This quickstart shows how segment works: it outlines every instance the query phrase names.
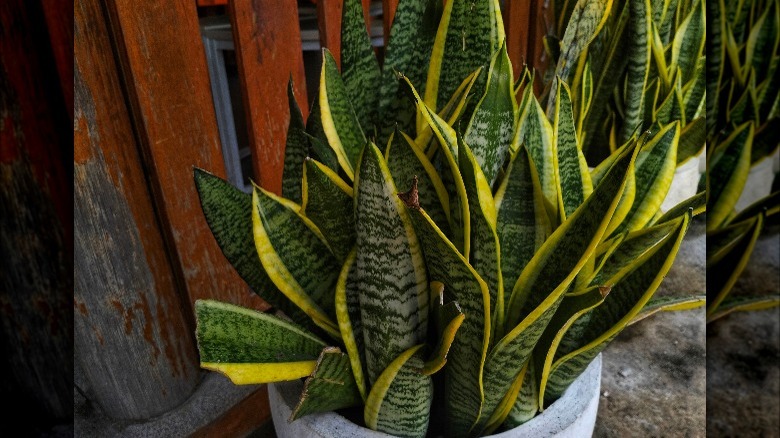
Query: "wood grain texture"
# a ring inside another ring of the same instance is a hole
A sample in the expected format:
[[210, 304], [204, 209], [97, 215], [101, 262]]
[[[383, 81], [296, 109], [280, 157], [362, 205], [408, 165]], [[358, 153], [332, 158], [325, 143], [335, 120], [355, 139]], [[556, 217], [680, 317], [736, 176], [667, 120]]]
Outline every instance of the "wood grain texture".
[[248, 293], [248, 289], [225, 259], [211, 234], [201, 211], [193, 179], [193, 167], [197, 166], [224, 177], [225, 170], [219, 140], [205, 57], [200, 35], [195, 3], [190, 0], [144, 2], [142, 6], [129, 0], [118, 0], [105, 3], [110, 25], [109, 30], [115, 44], [141, 155], [146, 168], [153, 198], [177, 280], [192, 302], [201, 298], [213, 298], [263, 310], [268, 306], [257, 297]]
[[73, 36], [74, 20], [73, 3], [66, 0], [40, 0], [42, 4], [49, 36], [63, 95], [65, 105], [72, 121], [73, 115], [73, 64]]
[[[73, 324], [72, 305], [72, 245], [71, 194], [64, 157], [70, 148], [68, 115], [63, 104], [44, 15], [39, 3], [19, 0], [0, 2], [0, 358], [0, 396], [5, 400], [3, 417], [5, 430], [14, 430], [21, 425], [29, 435], [44, 434], [52, 424], [72, 421], [73, 410], [72, 381]], [[22, 419], [35, 418], [32, 423]]]
[[296, 2], [280, 2], [276, 0], [255, 0], [239, 2], [231, 2], [229, 6], [234, 38], [250, 145], [252, 153], [255, 182], [264, 188], [277, 194], [281, 194], [281, 188], [286, 136], [289, 120], [287, 86], [289, 79], [293, 77], [296, 99], [306, 120], [308, 113], [308, 101], [306, 95], [306, 85], [297, 8]]
[[329, 49], [340, 68], [341, 29], [341, 24], [343, 5], [343, 0], [317, 0], [317, 6], [318, 26], [320, 38], [320, 43], [323, 48]]
[[387, 42], [389, 38], [392, 25], [395, 15], [396, 10], [398, 5], [398, 0], [382, 0], [383, 10], [383, 29], [385, 40], [385, 47], [387, 46]]
[[507, 44], [507, 51], [512, 63], [514, 77], [518, 78], [522, 70], [523, 65], [528, 61], [528, 53], [530, 10], [530, 2], [523, 0], [506, 0], [504, 6], [503, 15]]
[[[234, 437], [247, 436], [252, 432], [256, 431], [271, 422], [271, 418], [267, 387], [266, 385], [262, 385], [259, 389], [248, 396], [218, 418], [191, 435], [190, 438], [219, 438], [231, 436]], [[272, 424], [268, 429], [273, 430]]]
[[102, 8], [98, 0], [80, 0], [75, 3], [75, 91], [74, 168], [76, 244], [75, 255], [75, 360], [83, 371], [88, 387], [80, 388], [112, 418], [143, 419], [162, 413], [185, 400], [197, 384], [198, 370], [192, 323], [187, 317], [189, 310], [188, 299], [180, 295], [155, 212], [134, 134], [129, 111], [125, 104]]

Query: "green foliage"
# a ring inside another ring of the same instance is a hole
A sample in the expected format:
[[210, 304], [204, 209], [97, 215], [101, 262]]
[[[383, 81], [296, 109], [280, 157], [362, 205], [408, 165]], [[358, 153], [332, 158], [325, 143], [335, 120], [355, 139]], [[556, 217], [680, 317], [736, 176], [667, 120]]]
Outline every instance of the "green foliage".
[[[270, 380], [284, 364], [290, 367], [281, 379], [308, 378], [294, 418], [315, 412], [362, 405], [366, 426], [399, 436], [425, 437], [431, 424], [444, 425], [434, 432], [453, 437], [483, 435], [527, 421], [559, 396], [597, 354], [626, 326], [656, 311], [700, 306], [701, 298], [655, 301], [653, 296], [673, 262], [692, 216], [704, 209], [702, 193], [664, 214], [659, 211], [678, 163], [697, 154], [704, 142], [703, 108], [701, 2], [629, 2], [586, 0], [564, 2], [560, 25], [565, 28], [546, 97], [532, 94], [533, 71], [526, 69], [515, 83], [497, 0], [450, 0], [442, 11], [439, 1], [400, 0], [384, 65], [379, 66], [367, 40], [359, 0], [344, 1], [341, 73], [329, 52], [325, 51], [318, 98], [304, 127], [291, 98], [291, 121], [282, 198], [256, 187], [251, 200], [204, 171], [195, 172], [203, 209], [220, 247], [254, 290], [298, 324], [225, 304], [200, 301], [197, 307], [202, 366], [222, 372], [241, 384]], [[619, 59], [623, 35], [640, 25], [644, 31], [629, 44], [643, 49], [626, 64]], [[588, 169], [585, 145], [612, 145], [594, 171]], [[442, 422], [430, 421], [432, 406], [441, 407]], [[246, 346], [257, 340], [262, 348], [248, 355]], [[273, 336], [286, 336], [276, 345]]]

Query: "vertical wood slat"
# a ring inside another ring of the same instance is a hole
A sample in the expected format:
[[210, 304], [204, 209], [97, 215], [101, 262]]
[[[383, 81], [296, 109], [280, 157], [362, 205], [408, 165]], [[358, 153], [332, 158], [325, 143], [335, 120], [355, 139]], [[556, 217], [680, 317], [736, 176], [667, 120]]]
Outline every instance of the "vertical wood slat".
[[321, 46], [328, 49], [332, 54], [340, 68], [341, 29], [342, 10], [343, 6], [343, 0], [317, 0], [317, 6], [318, 26]]
[[71, 125], [65, 106], [53, 97], [62, 93], [56, 73], [56, 63], [46, 29], [44, 14], [39, 2], [19, 0], [0, 1], [0, 340], [0, 356], [0, 395], [5, 401], [3, 411], [4, 431], [22, 430], [31, 435], [47, 435], [52, 424], [72, 422], [73, 408], [72, 383], [73, 326], [72, 301], [72, 274], [71, 196], [69, 178], [66, 171], [69, 161], [64, 158], [70, 148], [69, 129]]
[[385, 41], [385, 48], [389, 39], [391, 30], [394, 17], [398, 4], [398, 0], [382, 0], [383, 12], [383, 29]]
[[73, 3], [66, 0], [41, 0], [52, 47], [66, 107], [72, 121], [73, 115], [73, 24]]
[[246, 117], [256, 183], [269, 190], [280, 195], [286, 136], [289, 120], [287, 86], [289, 78], [293, 78], [296, 98], [306, 120], [308, 113], [308, 104], [297, 8], [296, 2], [280, 2], [276, 0], [254, 0], [250, 2], [231, 1], [229, 6]]
[[101, 5], [98, 0], [77, 0], [75, 4], [75, 60], [74, 193], [76, 235], [74, 304], [75, 332], [75, 361], [79, 364], [81, 388], [110, 417], [126, 419], [146, 419], [175, 407], [187, 398], [199, 380], [193, 332], [185, 316], [190, 305], [183, 305], [155, 213], [133, 131], [129, 110], [126, 106]]
[[[115, 0], [106, 3], [111, 31], [116, 44], [135, 129], [144, 162], [148, 169], [153, 198], [162, 223], [163, 232], [177, 277], [192, 303], [198, 299], [217, 299], [263, 310], [267, 308], [267, 304], [252, 294], [223, 256], [204, 219], [193, 180], [193, 167], [201, 167], [224, 178], [225, 174], [204, 52], [200, 34], [195, 2], [188, 0], [167, 1], [155, 0], [144, 2], [144, 8], [129, 0]], [[191, 316], [192, 310], [184, 309]]]
[[506, 0], [503, 15], [507, 44], [507, 51], [513, 66], [513, 73], [515, 78], [518, 78], [523, 66], [528, 60], [528, 42], [530, 23], [530, 2], [523, 0]]

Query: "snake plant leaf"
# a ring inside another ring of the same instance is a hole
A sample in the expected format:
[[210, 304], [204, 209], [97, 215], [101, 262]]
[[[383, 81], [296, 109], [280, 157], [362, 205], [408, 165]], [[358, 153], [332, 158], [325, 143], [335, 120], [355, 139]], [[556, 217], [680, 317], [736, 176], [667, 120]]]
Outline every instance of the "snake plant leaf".
[[708, 198], [707, 209], [707, 231], [715, 229], [724, 223], [733, 210], [745, 184], [750, 165], [750, 146], [752, 142], [754, 127], [753, 122], [746, 122], [735, 129], [712, 153], [708, 160], [707, 187]]
[[707, 317], [708, 323], [726, 316], [732, 313], [742, 311], [751, 311], [768, 309], [780, 305], [780, 295], [769, 295], [765, 296], [743, 296], [727, 297], [717, 308], [714, 312]]
[[664, 87], [664, 89], [668, 89], [671, 83], [670, 73], [670, 69], [667, 63], [663, 42], [661, 38], [659, 28], [653, 23], [651, 27], [652, 29], [652, 52], [656, 67], [656, 71], [660, 80]]
[[483, 380], [485, 395], [482, 420], [475, 425], [474, 430], [482, 429], [517, 376], [559, 305], [564, 294], [582, 267], [587, 263], [607, 229], [610, 219], [616, 208], [633, 168], [637, 149], [625, 150], [590, 197], [555, 231], [534, 256], [522, 272], [514, 287], [509, 307], [507, 327], [513, 327], [492, 349], [485, 363]]
[[282, 190], [282, 196], [295, 202], [300, 203], [302, 199], [302, 194], [301, 181], [303, 170], [303, 163], [308, 155], [309, 141], [305, 134], [305, 126], [301, 112], [294, 95], [292, 77], [288, 82], [288, 87], [287, 91], [288, 97], [290, 118], [287, 132], [285, 150], [283, 173]]
[[[467, 104], [473, 95], [469, 92], [483, 71], [481, 67], [473, 72], [463, 80], [450, 99], [447, 103], [437, 114], [441, 119], [446, 120], [447, 126], [454, 127], [464, 111]], [[421, 116], [418, 121], [416, 143], [425, 149], [428, 156], [432, 157], [439, 144], [430, 140], [435, 136], [425, 117], [420, 113]]]
[[533, 360], [529, 360], [526, 365], [527, 369], [525, 373], [519, 393], [509, 413], [504, 420], [503, 427], [506, 429], [514, 428], [534, 418], [539, 409], [538, 402], [538, 388], [535, 369]]
[[437, 28], [441, 13], [441, 6], [438, 0], [426, 0], [424, 1], [404, 1], [398, 2], [386, 49], [382, 70], [382, 79], [379, 85], [382, 133], [379, 141], [384, 143], [396, 129], [416, 136], [415, 123], [416, 105], [407, 98], [402, 85], [396, 76], [397, 71], [401, 73], [424, 92], [428, 66]]
[[620, 144], [626, 142], [636, 130], [642, 130], [645, 91], [649, 74], [652, 49], [651, 45], [652, 39], [648, 37], [652, 34], [652, 8], [649, 0], [630, 0], [630, 43], [628, 57], [626, 96], [624, 102], [624, 118], [619, 139]]
[[679, 6], [678, 0], [658, 0], [652, 2], [653, 6], [653, 22], [659, 29], [659, 35], [666, 46], [669, 42], [671, 26]]
[[733, 28], [728, 21], [722, 24], [723, 39], [725, 37], [725, 53], [731, 68], [731, 73], [739, 86], [745, 86], [747, 70], [741, 68], [739, 44], [734, 36]]
[[356, 280], [355, 261], [357, 248], [353, 248], [348, 255], [340, 272], [335, 291], [335, 308], [340, 334], [348, 355], [355, 384], [364, 401], [366, 397], [365, 366], [365, 350], [361, 318], [358, 286]]
[[533, 357], [535, 368], [541, 370], [538, 374], [539, 390], [537, 394], [537, 403], [539, 407], [544, 407], [544, 397], [554, 358], [562, 339], [572, 325], [576, 321], [584, 314], [592, 310], [597, 306], [603, 303], [612, 288], [603, 286], [595, 286], [576, 294], [564, 297], [558, 309], [545, 330], [537, 346]]
[[397, 191], [386, 163], [380, 151], [373, 143], [369, 143], [363, 151], [356, 180], [355, 197], [356, 241], [356, 274], [366, 361], [369, 382], [373, 384], [386, 367], [402, 352], [424, 340], [427, 329], [428, 297], [428, 282], [421, 248], [404, 204], [396, 195]]
[[340, 267], [320, 232], [311, 221], [299, 213], [297, 205], [255, 186], [252, 203], [252, 220], [255, 246], [263, 267], [272, 281], [283, 294], [300, 308], [321, 328], [336, 338], [340, 338], [337, 326], [334, 321], [333, 296], [338, 273]]
[[378, 120], [379, 94], [375, 92], [375, 88], [381, 79], [381, 73], [367, 29], [361, 0], [344, 0], [341, 28], [341, 60], [342, 78], [351, 104], [364, 132], [372, 132], [374, 127]]
[[252, 210], [252, 196], [234, 187], [224, 180], [201, 169], [195, 168], [194, 177], [203, 212], [210, 229], [224, 255], [252, 290], [271, 305], [285, 313], [291, 319], [309, 330], [316, 331], [316, 327], [305, 313], [282, 293], [276, 287], [264, 270], [257, 255], [253, 239]]
[[716, 263], [730, 252], [751, 229], [754, 225], [758, 215], [748, 218], [739, 222], [735, 222], [707, 233], [707, 262]]
[[554, 127], [553, 135], [557, 153], [557, 170], [561, 188], [559, 192], [560, 198], [559, 210], [563, 221], [572, 214], [592, 192], [593, 188], [587, 164], [578, 142], [571, 102], [570, 92], [566, 83], [561, 82], [557, 89], [558, 95], [556, 99], [554, 114]]
[[529, 69], [527, 64], [524, 64], [519, 78], [517, 78], [513, 86], [513, 90], [516, 96], [524, 94], [525, 90], [527, 86], [534, 83], [535, 70]]
[[[764, 123], [759, 127], [755, 134], [751, 151], [751, 166], [755, 166], [760, 161], [772, 155], [780, 147], [780, 143], [777, 139], [777, 134], [780, 129], [780, 117], [775, 117]], [[778, 94], [778, 98], [780, 98], [780, 94]], [[778, 103], [780, 103], [780, 99], [778, 99]]]
[[750, 221], [750, 226], [745, 233], [740, 236], [736, 242], [722, 249], [719, 254], [707, 255], [707, 282], [708, 286], [707, 315], [708, 319], [717, 312], [718, 308], [726, 298], [748, 263], [763, 226], [765, 217], [763, 213], [760, 213]]
[[693, 0], [693, 8], [682, 23], [676, 30], [674, 39], [672, 45], [671, 69], [675, 71], [678, 67], [682, 73], [682, 82], [687, 82], [692, 78], [695, 72], [697, 62], [704, 50], [705, 40], [705, 14], [703, 0]]
[[473, 115], [465, 132], [464, 139], [470, 146], [489, 185], [492, 186], [505, 159], [512, 139], [516, 122], [517, 104], [513, 89], [512, 66], [506, 48], [506, 42], [503, 41], [500, 48], [493, 56], [490, 63], [485, 93], [477, 104]]
[[[447, 2], [437, 31], [431, 56], [424, 96], [425, 104], [435, 111], [440, 108], [442, 103], [447, 102], [462, 79], [478, 68], [489, 64], [493, 54], [498, 48], [505, 36], [499, 0], [481, 0], [475, 1], [453, 0]], [[478, 96], [483, 96], [486, 78], [483, 78], [474, 85], [474, 93]]]
[[351, 103], [351, 97], [345, 84], [340, 75], [334, 58], [327, 49], [323, 49], [323, 61], [320, 81], [319, 104], [322, 126], [330, 146], [335, 151], [339, 164], [350, 180], [354, 180], [354, 169], [356, 165], [361, 151], [366, 142], [366, 138], [361, 127], [358, 117]]
[[319, 353], [326, 345], [322, 340], [295, 324], [269, 314], [263, 313], [226, 303], [209, 300], [198, 300], [195, 304], [197, 323], [196, 334], [200, 355], [201, 367], [225, 374], [235, 385], [254, 384], [296, 379], [307, 376], [314, 370]]
[[447, 236], [451, 236], [449, 225], [449, 195], [438, 173], [423, 151], [409, 136], [397, 130], [390, 138], [386, 152], [387, 160], [387, 165], [390, 170], [393, 180], [402, 188], [410, 187], [412, 182], [416, 177], [419, 190], [419, 203], [425, 209]]
[[538, 176], [525, 147], [521, 146], [519, 150], [513, 155], [506, 175], [495, 197], [497, 212], [497, 224], [496, 228], [499, 238], [501, 253], [501, 272], [504, 285], [504, 305], [509, 303], [513, 286], [526, 265], [552, 232], [551, 226], [545, 208]]
[[678, 120], [664, 127], [645, 145], [641, 149], [637, 158], [635, 176], [635, 194], [633, 204], [628, 214], [614, 232], [632, 231], [643, 227], [652, 220], [655, 214], [659, 209], [669, 190], [675, 173], [677, 161], [676, 155], [680, 132], [680, 124]]
[[445, 170], [441, 175], [449, 196], [450, 214], [450, 229], [452, 233], [452, 241], [456, 243], [458, 250], [467, 257], [470, 252], [470, 223], [469, 206], [462, 176], [458, 168], [458, 143], [456, 131], [453, 129], [424, 103], [408, 79], [404, 79], [424, 119], [435, 135], [437, 139], [442, 146], [441, 150], [444, 155], [449, 172]]
[[348, 356], [335, 347], [328, 347], [323, 349], [310, 376], [306, 379], [302, 393], [298, 403], [292, 413], [289, 422], [307, 415], [322, 412], [326, 412], [361, 405], [363, 400], [354, 379]]
[[680, 134], [677, 150], [677, 165], [678, 167], [686, 162], [690, 159], [699, 155], [703, 149], [706, 143], [706, 121], [704, 117], [698, 117], [685, 125]]
[[[561, 52], [555, 70], [555, 76], [562, 78], [564, 82], [569, 83], [578, 60], [582, 52], [591, 42], [603, 27], [607, 20], [612, 6], [612, 0], [578, 0], [573, 10], [564, 34], [560, 44]], [[557, 94], [554, 89], [550, 92], [551, 97], [548, 102], [547, 114], [552, 115]]]
[[364, 421], [369, 428], [397, 436], [410, 437], [425, 437], [428, 428], [429, 414], [433, 397], [433, 384], [430, 377], [419, 372], [424, 363], [416, 354], [424, 344], [420, 344], [405, 351], [392, 361], [379, 377], [369, 393], [364, 410]]
[[501, 273], [500, 248], [498, 236], [496, 232], [496, 209], [490, 186], [470, 148], [459, 138], [459, 164], [465, 187], [469, 204], [471, 244], [469, 262], [483, 279], [487, 283], [490, 297], [493, 333], [502, 330], [504, 315], [504, 293]]
[[306, 135], [310, 144], [310, 151], [311, 157], [321, 162], [327, 166], [332, 170], [338, 172], [340, 167], [336, 153], [330, 146], [322, 123], [321, 113], [319, 103], [319, 99], [315, 99], [310, 112], [306, 127]]
[[451, 347], [457, 333], [465, 318], [465, 315], [456, 301], [452, 301], [443, 305], [437, 305], [435, 311], [436, 325], [438, 332], [438, 338], [437, 345], [433, 348], [433, 352], [425, 363], [421, 372], [426, 375], [431, 375], [441, 370], [447, 362], [447, 355]]
[[706, 88], [706, 59], [702, 56], [697, 62], [694, 76], [683, 89], [683, 103], [685, 110], [685, 119], [688, 124], [696, 118], [700, 116], [704, 107], [705, 94]]
[[523, 367], [515, 380], [512, 384], [487, 422], [484, 427], [479, 433], [480, 436], [489, 435], [493, 433], [507, 418], [513, 409], [523, 387], [529, 383], [527, 379], [532, 378], [528, 371], [531, 365], [529, 360]]
[[670, 269], [682, 242], [690, 220], [689, 214], [676, 221], [677, 230], [667, 237], [665, 241], [643, 256], [644, 263], [629, 267], [632, 271], [613, 286], [610, 294], [605, 298], [603, 303], [591, 310], [588, 324], [580, 341], [580, 348], [573, 351], [556, 353], [545, 387], [540, 388], [540, 400], [549, 403], [557, 399], [569, 385], [606, 346], [609, 342], [617, 336], [643, 308], [653, 295]]
[[[582, 136], [583, 125], [587, 115], [591, 107], [594, 91], [594, 86], [593, 71], [590, 58], [588, 57], [585, 62], [582, 79], [582, 86], [580, 87], [579, 106], [579, 110], [575, 113], [577, 114], [576, 123], [576, 132], [578, 136]], [[580, 149], [582, 149], [582, 145], [580, 141], [577, 144]]]
[[773, 58], [768, 73], [767, 78], [757, 90], [757, 99], [759, 107], [759, 120], [766, 120], [770, 118], [773, 107], [777, 107], [778, 99], [780, 99], [780, 72], [777, 71], [780, 69], [780, 56]]
[[530, 97], [524, 111], [520, 116], [519, 127], [512, 143], [518, 144], [524, 143], [537, 172], [545, 201], [545, 207], [552, 224], [556, 224], [558, 216], [558, 195], [560, 188], [555, 172], [557, 159], [555, 149], [553, 128], [535, 96], [529, 92]]
[[323, 164], [311, 159], [306, 159], [304, 164], [303, 183], [303, 203], [300, 211], [315, 224], [322, 233], [339, 262], [343, 262], [355, 241], [355, 228], [353, 210], [353, 190], [333, 171]]
[[780, 213], [780, 191], [774, 191], [769, 195], [758, 200], [741, 211], [735, 216], [729, 220], [728, 224], [735, 224], [757, 215], [763, 211], [767, 217]]
[[707, 78], [706, 95], [710, 97], [706, 99], [706, 119], [708, 132], [714, 132], [718, 116], [719, 106], [717, 97], [721, 88], [722, 78], [724, 69], [725, 51], [725, 45], [723, 39], [723, 34], [721, 30], [725, 19], [724, 15], [723, 0], [706, 2], [707, 10], [706, 18], [709, 31], [706, 36], [707, 40], [706, 46], [706, 76]]
[[685, 123], [684, 114], [684, 110], [682, 92], [680, 82], [680, 76], [679, 72], [675, 76], [673, 84], [674, 85], [667, 96], [656, 110], [653, 116], [653, 121], [665, 125], [677, 120], [681, 120], [681, 123]]
[[[726, 113], [726, 120], [734, 125], [739, 125], [745, 122], [758, 120], [758, 106], [755, 93], [755, 88], [751, 85], [746, 88], [735, 102], [729, 102]], [[755, 75], [755, 71], [751, 70], [749, 83], [752, 83]], [[735, 86], [732, 93], [733, 98], [737, 91]]]
[[693, 296], [674, 296], [652, 297], [645, 305], [642, 309], [627, 325], [632, 325], [657, 313], [665, 311], [678, 311], [695, 309], [706, 305], [706, 295], [695, 295]]
[[617, 85], [628, 62], [629, 57], [625, 55], [628, 45], [626, 34], [628, 30], [629, 14], [628, 1], [623, 7], [619, 8], [622, 12], [617, 16], [617, 20], [611, 30], [611, 34], [605, 49], [601, 62], [593, 62], [592, 65], [594, 78], [593, 95], [589, 105], [589, 109], [586, 115], [579, 133], [583, 151], [590, 152], [595, 145], [599, 124], [605, 120], [605, 112], [609, 107], [608, 102], [612, 96], [613, 91]]
[[483, 398], [482, 369], [487, 352], [491, 327], [489, 290], [485, 282], [457, 249], [442, 233], [428, 215], [413, 202], [413, 196], [406, 203], [422, 245], [430, 279], [444, 284], [446, 293], [446, 302], [457, 301], [467, 317], [464, 321], [450, 349], [448, 363], [445, 369], [445, 431], [446, 436], [463, 436], [467, 434], [471, 426], [480, 415]]
[[706, 209], [706, 192], [702, 191], [695, 195], [681, 202], [665, 213], [653, 223], [660, 224], [676, 218], [680, 216], [689, 210], [692, 210], [693, 216], [703, 213]]
[[780, 23], [778, 23], [778, 18], [776, 2], [772, 1], [768, 1], [764, 11], [753, 25], [747, 40], [745, 51], [746, 55], [744, 69], [753, 69], [757, 72], [764, 72], [768, 71], [773, 57], [777, 56], [780, 43]]

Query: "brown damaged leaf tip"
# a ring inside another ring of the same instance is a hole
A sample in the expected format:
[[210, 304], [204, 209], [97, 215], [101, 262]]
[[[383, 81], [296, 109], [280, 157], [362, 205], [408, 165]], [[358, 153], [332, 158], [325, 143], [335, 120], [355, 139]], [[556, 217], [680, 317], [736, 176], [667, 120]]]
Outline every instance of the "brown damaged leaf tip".
[[610, 286], [599, 286], [599, 291], [601, 294], [604, 299], [610, 292], [612, 287]]
[[407, 207], [412, 208], [416, 210], [420, 210], [418, 191], [418, 177], [414, 176], [411, 189], [406, 192], [397, 194], [400, 199], [404, 202]]

